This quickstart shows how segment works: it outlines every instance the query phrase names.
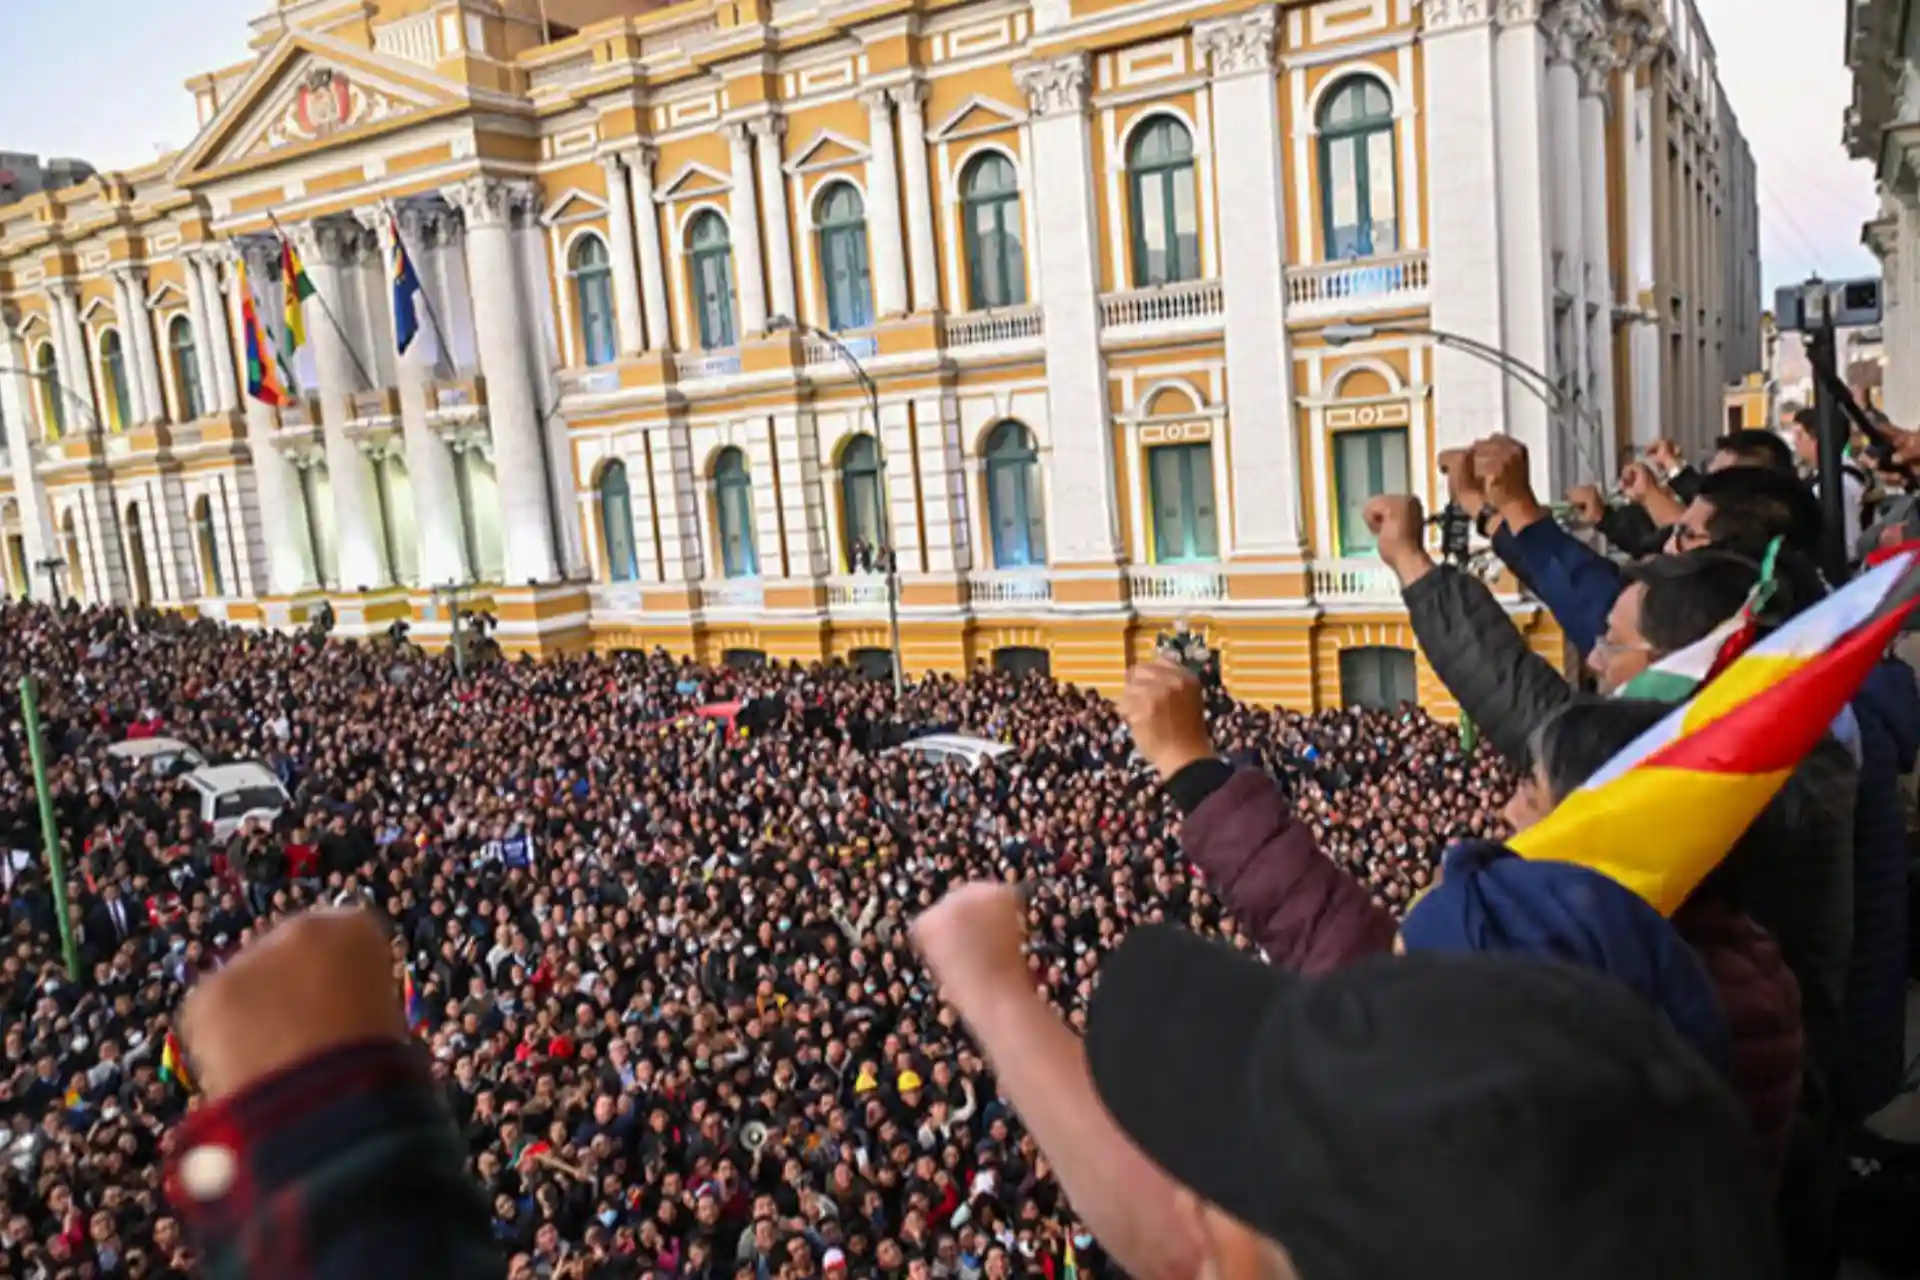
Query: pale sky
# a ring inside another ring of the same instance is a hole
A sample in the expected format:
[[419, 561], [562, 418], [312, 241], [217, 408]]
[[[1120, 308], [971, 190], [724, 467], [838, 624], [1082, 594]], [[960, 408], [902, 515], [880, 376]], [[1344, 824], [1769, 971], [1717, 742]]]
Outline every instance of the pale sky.
[[[8, 50], [0, 80], [0, 149], [77, 156], [105, 169], [132, 167], [189, 142], [197, 126], [184, 79], [244, 58], [247, 20], [267, 10], [272, 0], [0, 0], [0, 50]], [[1877, 264], [1859, 243], [1859, 227], [1875, 210], [1871, 170], [1847, 159], [1841, 142], [1842, 114], [1850, 96], [1850, 78], [1843, 61], [1843, 1], [1839, 0], [1697, 0], [1718, 51], [1721, 77], [1759, 163], [1763, 267], [1769, 306], [1773, 288], [1816, 271], [1829, 279], [1877, 273]]]

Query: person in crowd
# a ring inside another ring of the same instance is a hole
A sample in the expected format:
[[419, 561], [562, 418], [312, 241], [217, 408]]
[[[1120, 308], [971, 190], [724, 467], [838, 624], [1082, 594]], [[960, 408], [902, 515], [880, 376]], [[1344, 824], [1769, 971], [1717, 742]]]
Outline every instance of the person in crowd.
[[[656, 653], [485, 664], [459, 680], [451, 661], [346, 639], [249, 633], [160, 615], [0, 606], [0, 678], [37, 677], [81, 975], [64, 972], [50, 881], [36, 856], [3, 896], [11, 944], [0, 957], [0, 1120], [10, 1127], [0, 1189], [1, 1273], [95, 1269], [109, 1253], [153, 1277], [192, 1267], [204, 1217], [169, 1200], [161, 1156], [209, 1070], [181, 1025], [180, 1004], [287, 920], [319, 906], [363, 907], [383, 918], [411, 1032], [460, 1131], [459, 1154], [510, 1273], [555, 1280], [736, 1280], [743, 1265], [783, 1280], [1060, 1280], [1116, 1274], [1116, 1265], [984, 1056], [913, 955], [907, 922], [958, 882], [986, 878], [1032, 881], [1033, 989], [1077, 1020], [1100, 960], [1137, 924], [1161, 918], [1245, 945], [1245, 935], [1179, 852], [1177, 812], [1142, 765], [1116, 708], [1087, 689], [990, 671], [913, 681], [905, 698], [836, 664], [722, 670]], [[1499, 838], [1512, 776], [1494, 752], [1462, 750], [1456, 730], [1411, 707], [1297, 715], [1208, 691], [1209, 728], [1223, 756], [1282, 778], [1322, 848], [1396, 914], [1425, 886], [1441, 849], [1458, 838]], [[210, 760], [261, 759], [288, 787], [287, 809], [215, 841], [184, 782], [126, 767], [107, 752], [148, 707]], [[29, 757], [17, 717], [0, 739], [0, 834], [13, 849], [40, 848]], [[977, 771], [889, 750], [932, 728], [989, 736], [1015, 749]], [[750, 732], [719, 732], [698, 708], [738, 700], [754, 710]], [[106, 904], [110, 890], [141, 917], [124, 941]], [[99, 1213], [113, 1216], [110, 1242], [91, 1235]]]
[[[1798, 1100], [1802, 1053], [1798, 986], [1773, 941], [1718, 890], [1699, 893], [1671, 924], [1601, 870], [1517, 858], [1489, 841], [1464, 841], [1448, 849], [1431, 888], [1397, 922], [1321, 854], [1271, 778], [1255, 770], [1234, 770], [1213, 752], [1193, 677], [1170, 664], [1148, 664], [1133, 673], [1121, 701], [1136, 741], [1183, 813], [1182, 847], [1272, 964], [1312, 976], [1390, 949], [1506, 952], [1548, 956], [1608, 972], [1662, 1010], [1703, 1057], [1728, 1073], [1744, 1100], [1777, 1180]], [[1611, 758], [1664, 717], [1670, 708], [1654, 701], [1594, 699], [1565, 706], [1540, 723], [1529, 744], [1528, 765], [1505, 809], [1509, 829], [1516, 833], [1536, 824]]]

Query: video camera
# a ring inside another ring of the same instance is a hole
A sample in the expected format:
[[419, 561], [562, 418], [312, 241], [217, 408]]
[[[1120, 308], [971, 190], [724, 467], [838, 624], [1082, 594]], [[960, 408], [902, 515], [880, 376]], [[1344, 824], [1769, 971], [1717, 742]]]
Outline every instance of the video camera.
[[1159, 656], [1184, 666], [1198, 678], [1204, 686], [1211, 689], [1221, 687], [1219, 655], [1208, 646], [1203, 636], [1192, 631], [1183, 620], [1177, 623], [1170, 632], [1161, 632], [1156, 639], [1156, 651]]

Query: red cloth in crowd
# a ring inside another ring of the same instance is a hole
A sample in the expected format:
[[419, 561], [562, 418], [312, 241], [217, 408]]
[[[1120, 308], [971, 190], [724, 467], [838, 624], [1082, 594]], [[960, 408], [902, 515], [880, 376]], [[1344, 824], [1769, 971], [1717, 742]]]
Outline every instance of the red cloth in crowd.
[[320, 855], [318, 845], [292, 842], [286, 846], [285, 852], [291, 877], [295, 879], [311, 878], [317, 874]]
[[151, 719], [139, 719], [129, 726], [126, 737], [129, 741], [147, 740], [160, 735], [165, 726], [164, 718], [156, 716]]

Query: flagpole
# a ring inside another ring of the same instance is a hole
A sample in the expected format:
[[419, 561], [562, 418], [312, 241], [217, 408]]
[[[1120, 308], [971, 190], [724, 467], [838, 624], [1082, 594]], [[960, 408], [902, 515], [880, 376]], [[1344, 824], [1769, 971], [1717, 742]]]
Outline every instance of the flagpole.
[[[371, 390], [379, 388], [381, 384], [374, 379], [357, 351], [351, 338], [316, 283], [313, 287], [312, 297], [318, 302], [325, 317], [335, 330], [342, 343], [366, 389]], [[283, 241], [291, 239], [270, 209], [267, 215], [270, 223]]]
[[[450, 346], [447, 342], [432, 292], [424, 279], [420, 278], [416, 264], [414, 271], [419, 287], [417, 291], [424, 303], [437, 348], [436, 372], [443, 363], [450, 372], [457, 373]], [[407, 257], [409, 264], [414, 264], [412, 254], [408, 251], [397, 212], [391, 202], [383, 202], [392, 222], [395, 239]]]

